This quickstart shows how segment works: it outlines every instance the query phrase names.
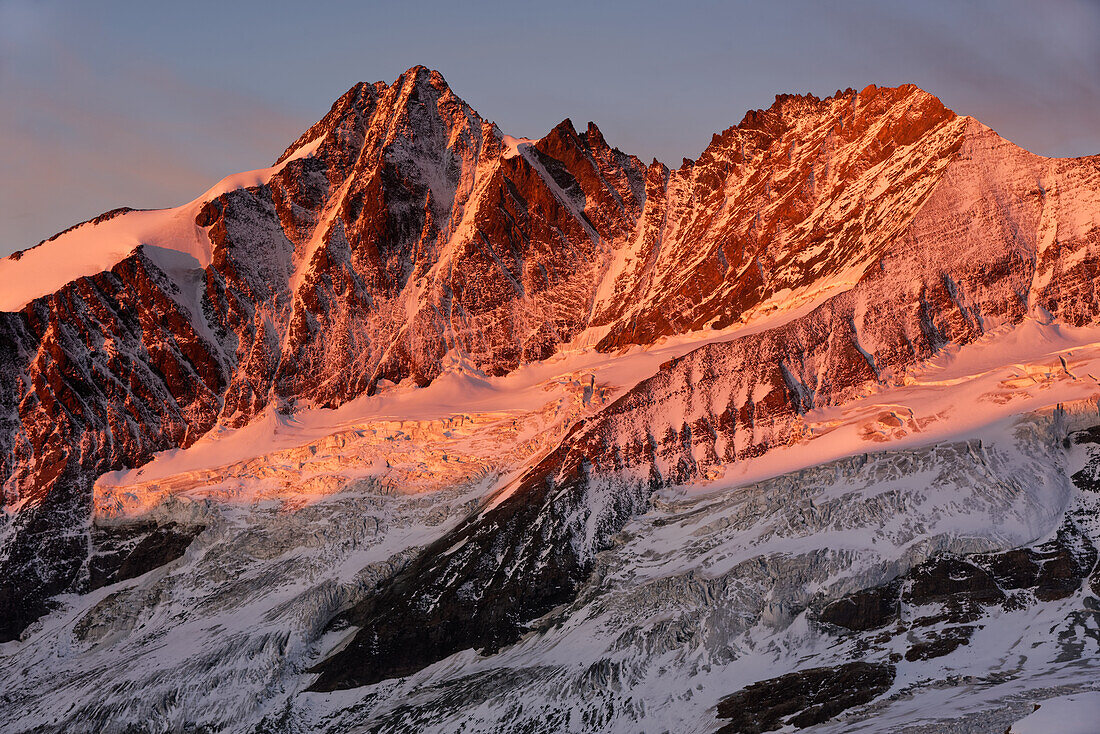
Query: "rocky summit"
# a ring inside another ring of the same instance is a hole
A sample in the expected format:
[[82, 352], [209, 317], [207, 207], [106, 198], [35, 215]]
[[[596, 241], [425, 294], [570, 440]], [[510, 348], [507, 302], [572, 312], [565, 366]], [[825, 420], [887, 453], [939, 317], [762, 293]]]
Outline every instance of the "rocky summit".
[[643, 161], [566, 119], [538, 140], [509, 136], [453, 93], [440, 73], [416, 66], [394, 81], [355, 85], [269, 167], [228, 177], [186, 205], [164, 210], [115, 209], [0, 261], [0, 704], [10, 732], [767, 732], [1002, 732], [1047, 700], [1095, 690], [1100, 656], [1100, 156], [1059, 160], [1031, 154], [913, 85], [777, 97], [769, 109], [752, 111], [677, 169]]

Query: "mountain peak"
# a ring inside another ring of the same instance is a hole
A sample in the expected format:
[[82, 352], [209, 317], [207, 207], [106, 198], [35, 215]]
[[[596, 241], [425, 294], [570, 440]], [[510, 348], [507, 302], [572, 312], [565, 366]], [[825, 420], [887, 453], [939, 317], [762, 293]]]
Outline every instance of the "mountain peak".
[[551, 134], [561, 134], [573, 138], [578, 137], [577, 131], [570, 117], [566, 117], [551, 130]]
[[[831, 117], [850, 138], [854, 129], [864, 129], [871, 119], [888, 117], [886, 137], [896, 136], [899, 141], [911, 142], [929, 129], [957, 116], [935, 96], [912, 84], [904, 84], [897, 87], [878, 87], [872, 84], [857, 93], [853, 88], [838, 90], [834, 95], [821, 99], [812, 94], [777, 94], [772, 105], [766, 109], [748, 110], [739, 123], [713, 135], [710, 143], [696, 162], [702, 161], [718, 150], [747, 141], [758, 147], [787, 134], [794, 134], [810, 121]], [[856, 128], [851, 128], [851, 122], [857, 122]]]
[[349, 117], [354, 121], [369, 117], [376, 103], [388, 92], [395, 94], [396, 104], [407, 105], [419, 102], [423, 93], [439, 98], [450, 96], [461, 102], [453, 93], [441, 72], [422, 65], [414, 65], [398, 76], [392, 85], [379, 80], [373, 83], [357, 82], [335, 101], [326, 115], [305, 132], [280, 155], [274, 165], [279, 165], [304, 146], [348, 122]]
[[440, 71], [427, 68], [423, 65], [414, 65], [401, 74], [395, 81], [392, 87], [403, 88], [407, 86], [428, 87], [434, 88], [437, 92], [443, 93], [451, 89]]
[[925, 107], [931, 112], [938, 113], [946, 109], [938, 98], [913, 84], [908, 83], [893, 87], [880, 87], [871, 83], [858, 92], [851, 88], [837, 91], [834, 95], [821, 99], [812, 94], [797, 94], [785, 93], [777, 94], [770, 108], [749, 110], [739, 124], [729, 129], [750, 130], [763, 130], [776, 120], [790, 121], [796, 118], [815, 115], [832, 110], [843, 113], [842, 104], [852, 104], [852, 113], [860, 109], [870, 109], [876, 112], [881, 112], [898, 103], [905, 102]]

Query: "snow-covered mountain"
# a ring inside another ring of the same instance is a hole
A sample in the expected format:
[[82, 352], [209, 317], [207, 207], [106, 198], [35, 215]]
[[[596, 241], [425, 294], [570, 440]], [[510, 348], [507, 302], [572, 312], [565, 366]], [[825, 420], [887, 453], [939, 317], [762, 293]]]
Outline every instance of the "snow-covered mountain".
[[699, 158], [672, 170], [613, 149], [593, 123], [579, 133], [568, 119], [538, 140], [509, 137], [454, 95], [439, 73], [415, 66], [391, 84], [356, 84], [269, 168], [229, 177], [188, 204], [164, 211], [113, 210], [0, 262], [0, 641], [1, 700], [11, 731], [770, 731], [786, 726], [855, 731], [1003, 731], [1043, 699], [1092, 689], [1100, 636], [1097, 503], [1100, 484], [1100, 157], [1049, 160], [1026, 152], [914, 86], [839, 91], [830, 99], [785, 95], [714, 138]]

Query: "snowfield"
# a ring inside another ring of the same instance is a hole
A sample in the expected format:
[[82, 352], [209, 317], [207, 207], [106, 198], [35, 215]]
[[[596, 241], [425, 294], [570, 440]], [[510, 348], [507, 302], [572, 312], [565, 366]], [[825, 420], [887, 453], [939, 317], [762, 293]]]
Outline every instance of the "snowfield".
[[[364, 476], [409, 487], [446, 486], [479, 467], [520, 466], [557, 445], [569, 425], [607, 405], [667, 361], [709, 342], [734, 340], [799, 315], [793, 313], [718, 334], [704, 332], [614, 356], [583, 347], [522, 368], [502, 377], [490, 377], [460, 361], [428, 387], [394, 386], [335, 409], [304, 409], [289, 417], [271, 409], [244, 428], [213, 431], [189, 448], [166, 451], [141, 468], [108, 473], [96, 480], [98, 511], [114, 516], [143, 510], [180, 484], [217, 487], [210, 479], [232, 477], [240, 484], [285, 470], [281, 482], [289, 495], [304, 497], [301, 478]], [[897, 382], [844, 405], [812, 410], [803, 415], [806, 437], [798, 443], [722, 467], [692, 491], [712, 491], [764, 479], [800, 468], [876, 449], [918, 446], [955, 437], [976, 437], [1019, 414], [1088, 399], [1100, 400], [1100, 328], [1079, 328], [1031, 318], [1020, 325], [993, 330], [976, 343], [948, 349], [901, 377]], [[246, 501], [255, 494], [240, 488]]]
[[1063, 734], [1090, 734], [1096, 731], [1100, 718], [1100, 691], [1082, 694], [1057, 697], [1043, 700], [1041, 704], [1036, 704], [1035, 711], [1012, 725], [1008, 730], [1008, 734], [1046, 734], [1052, 732]]

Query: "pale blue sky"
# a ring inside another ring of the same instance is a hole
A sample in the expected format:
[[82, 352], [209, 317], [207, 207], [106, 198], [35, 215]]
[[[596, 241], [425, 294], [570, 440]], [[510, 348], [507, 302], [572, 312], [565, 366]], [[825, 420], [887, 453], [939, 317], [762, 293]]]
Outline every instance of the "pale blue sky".
[[597, 122], [610, 142], [647, 160], [655, 157], [674, 165], [701, 152], [714, 133], [737, 122], [749, 108], [767, 107], [777, 92], [832, 93], [839, 88], [915, 82], [961, 113], [974, 115], [1016, 143], [1043, 155], [1100, 154], [1100, 0], [1075, 0], [720, 2], [439, 2], [65, 2], [45, 0], [0, 0], [0, 255], [34, 244], [62, 228], [116, 206], [163, 207], [188, 201], [225, 174], [266, 166], [355, 81], [391, 81], [407, 67], [421, 63], [441, 71], [457, 94], [511, 135], [539, 137], [563, 118]]

